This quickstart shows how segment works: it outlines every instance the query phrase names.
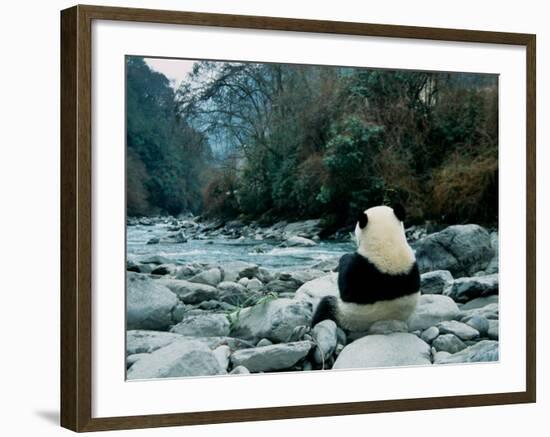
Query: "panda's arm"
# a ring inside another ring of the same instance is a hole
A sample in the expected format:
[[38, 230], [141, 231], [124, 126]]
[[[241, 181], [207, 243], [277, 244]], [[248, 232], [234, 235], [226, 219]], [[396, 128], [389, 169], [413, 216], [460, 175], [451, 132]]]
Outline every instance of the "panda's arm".
[[341, 257], [339, 264], [338, 284], [341, 300], [347, 302], [360, 303], [364, 300], [368, 282], [368, 274], [365, 261], [360, 255], [353, 253], [355, 254], [347, 254]]

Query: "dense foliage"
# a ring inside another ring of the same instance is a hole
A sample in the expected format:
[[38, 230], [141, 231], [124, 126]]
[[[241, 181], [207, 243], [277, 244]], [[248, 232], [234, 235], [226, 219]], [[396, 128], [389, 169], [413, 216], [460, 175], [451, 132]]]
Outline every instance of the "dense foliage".
[[293, 219], [323, 217], [327, 227], [342, 226], [360, 210], [376, 204], [399, 201], [405, 204], [412, 220], [424, 221], [496, 223], [498, 207], [498, 96], [496, 75], [377, 70], [353, 68], [250, 63], [197, 62], [191, 75], [174, 94], [164, 76], [150, 71], [141, 58], [128, 58], [128, 213], [150, 213], [155, 209], [172, 213], [189, 210], [226, 218], [239, 216], [271, 222], [281, 218]]
[[297, 218], [323, 216], [328, 224], [341, 225], [360, 210], [372, 205], [397, 201], [403, 202], [416, 220], [434, 219], [439, 221], [495, 223], [497, 217], [498, 185], [498, 97], [496, 76], [459, 73], [438, 73], [269, 64], [196, 62], [192, 77], [178, 92], [180, 113], [189, 123], [225, 144], [226, 154], [223, 168], [210, 182], [205, 192], [205, 209], [212, 215], [243, 215], [251, 217], [263, 217], [268, 221], [281, 217]]
[[177, 118], [175, 108], [175, 96], [167, 78], [162, 74], [151, 71], [142, 58], [136, 57], [127, 57], [126, 101], [127, 133], [127, 158], [126, 162], [127, 188], [127, 215], [148, 215], [160, 213], [176, 214], [187, 211], [199, 212], [202, 207], [202, 195], [205, 172], [209, 165], [210, 157], [210, 150], [205, 136]]

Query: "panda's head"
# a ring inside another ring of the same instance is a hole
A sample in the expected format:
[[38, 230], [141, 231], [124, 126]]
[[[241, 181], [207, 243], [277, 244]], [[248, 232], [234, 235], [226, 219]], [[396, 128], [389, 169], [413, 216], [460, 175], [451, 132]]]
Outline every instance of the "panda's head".
[[368, 259], [383, 273], [398, 274], [409, 271], [415, 261], [414, 253], [408, 244], [405, 235], [404, 229], [405, 209], [400, 205], [396, 205], [392, 208], [387, 206], [378, 206], [367, 209], [359, 215], [355, 230], [355, 234], [358, 246], [357, 252]]

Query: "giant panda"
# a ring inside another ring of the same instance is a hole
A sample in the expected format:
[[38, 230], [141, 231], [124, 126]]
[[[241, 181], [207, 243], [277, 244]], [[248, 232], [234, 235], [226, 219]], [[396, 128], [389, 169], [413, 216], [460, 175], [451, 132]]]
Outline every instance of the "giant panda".
[[366, 331], [375, 322], [381, 320], [407, 320], [415, 309], [420, 293], [420, 276], [414, 253], [406, 239], [404, 229], [405, 209], [400, 205], [396, 205], [392, 208], [385, 206], [378, 206], [370, 208], [361, 213], [356, 224], [355, 234], [358, 245], [357, 252], [343, 255], [339, 261], [338, 278], [339, 297], [326, 295], [320, 302], [313, 317], [312, 326], [325, 319], [332, 319], [342, 328], [349, 331]]

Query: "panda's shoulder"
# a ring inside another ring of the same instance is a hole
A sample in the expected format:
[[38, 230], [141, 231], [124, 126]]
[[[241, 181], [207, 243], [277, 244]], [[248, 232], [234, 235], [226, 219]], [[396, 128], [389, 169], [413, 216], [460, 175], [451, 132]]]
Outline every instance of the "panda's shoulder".
[[339, 265], [339, 272], [343, 274], [349, 273], [360, 272], [367, 272], [373, 270], [374, 267], [367, 259], [361, 255], [357, 253], [349, 253], [344, 255], [340, 258]]

